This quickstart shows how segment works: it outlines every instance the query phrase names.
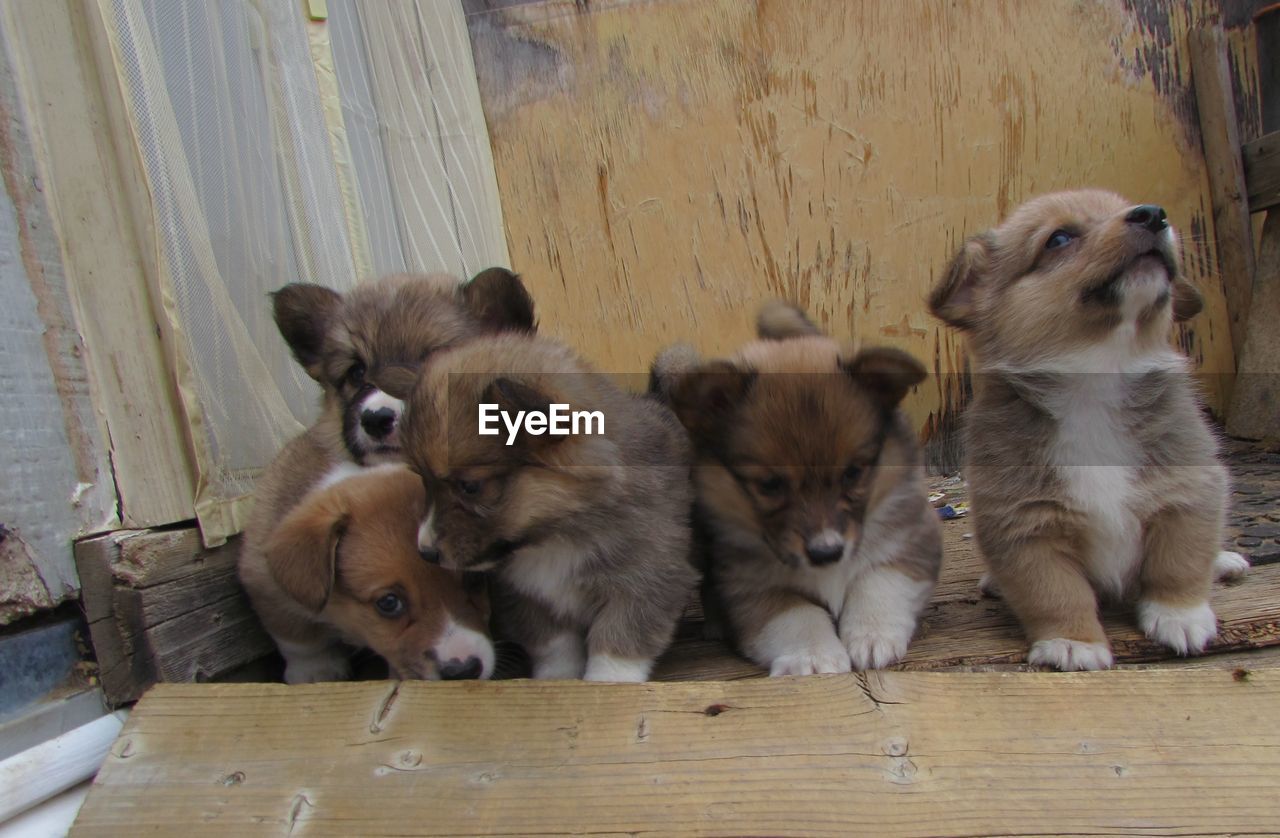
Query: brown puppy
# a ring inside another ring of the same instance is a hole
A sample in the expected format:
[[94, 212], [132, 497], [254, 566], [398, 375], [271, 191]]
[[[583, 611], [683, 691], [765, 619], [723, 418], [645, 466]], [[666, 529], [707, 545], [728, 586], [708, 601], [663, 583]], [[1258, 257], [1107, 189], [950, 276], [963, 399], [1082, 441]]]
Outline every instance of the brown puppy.
[[[407, 459], [425, 480], [436, 513], [424, 520], [419, 539], [424, 550], [439, 550], [446, 567], [492, 571], [496, 634], [524, 646], [531, 656], [535, 678], [582, 678], [605, 681], [643, 681], [669, 640], [698, 577], [689, 560], [689, 445], [677, 420], [657, 401], [626, 394], [559, 343], [530, 336], [502, 335], [472, 342], [438, 356], [424, 371], [409, 401], [404, 436]], [[557, 405], [585, 415], [565, 422], [569, 433], [558, 436], [548, 422]], [[479, 433], [483, 405], [491, 405], [493, 436]]]
[[976, 537], [995, 581], [1032, 642], [1028, 661], [1068, 670], [1108, 668], [1113, 659], [1098, 616], [1097, 596], [1136, 598], [1139, 623], [1146, 635], [1182, 654], [1201, 652], [1218, 629], [1207, 598], [1213, 575], [1239, 575], [1248, 567], [1242, 556], [1219, 551], [1227, 491], [1225, 470], [1217, 461], [1217, 444], [1197, 405], [1185, 359], [1169, 347], [1171, 320], [1191, 317], [1201, 309], [1199, 293], [1180, 275], [1177, 239], [1161, 207], [1132, 204], [1107, 191], [1080, 191], [1046, 195], [1022, 205], [999, 227], [967, 241], [930, 297], [931, 312], [966, 333], [975, 367], [975, 397], [967, 416], [967, 455]]
[[711, 543], [711, 581], [741, 650], [776, 676], [881, 668], [903, 657], [939, 573], [942, 539], [936, 514], [927, 503], [919, 445], [897, 404], [925, 376], [923, 366], [905, 353], [881, 347], [856, 351], [822, 335], [799, 310], [779, 302], [761, 311], [759, 337], [728, 361], [696, 362], [683, 347], [667, 351], [655, 364], [653, 389], [665, 393], [694, 439], [698, 457], [695, 472], [699, 514], [708, 527]]
[[[315, 424], [284, 447], [256, 484], [254, 510], [247, 524], [241, 558], [242, 582], [255, 601], [273, 596], [273, 589], [263, 593], [254, 588], [263, 577], [246, 568], [266, 566], [262, 548], [276, 526], [303, 495], [325, 479], [333, 480], [377, 463], [400, 461], [399, 425], [402, 403], [421, 363], [436, 352], [478, 336], [505, 330], [531, 331], [535, 328], [532, 302], [517, 276], [502, 268], [490, 268], [465, 285], [448, 276], [392, 276], [363, 283], [344, 296], [318, 285], [290, 284], [274, 295], [274, 318], [299, 363], [322, 387], [321, 413]], [[327, 646], [308, 648], [305, 638], [278, 633], [269, 615], [260, 615], [288, 660], [293, 655], [285, 647], [304, 657], [324, 657]]]
[[481, 591], [469, 596], [459, 576], [423, 559], [417, 547], [418, 523], [427, 511], [420, 479], [403, 466], [387, 465], [365, 469], [316, 488], [287, 514], [241, 571], [256, 609], [286, 657], [286, 682], [301, 683], [346, 678], [350, 650], [368, 647], [387, 661], [394, 677], [425, 679], [490, 678], [494, 668], [494, 652], [487, 633], [487, 603]]

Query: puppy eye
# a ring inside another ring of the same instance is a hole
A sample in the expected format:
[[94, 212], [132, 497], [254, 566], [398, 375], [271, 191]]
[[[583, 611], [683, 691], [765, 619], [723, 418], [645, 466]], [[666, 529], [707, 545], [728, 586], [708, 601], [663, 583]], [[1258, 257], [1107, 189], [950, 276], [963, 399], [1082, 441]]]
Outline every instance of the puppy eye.
[[787, 491], [788, 485], [786, 479], [776, 475], [757, 481], [756, 487], [760, 494], [769, 497], [779, 497]]
[[404, 613], [406, 606], [404, 602], [398, 595], [389, 593], [377, 599], [374, 604], [375, 608], [382, 616], [390, 618], [399, 616]]
[[863, 473], [863, 467], [856, 465], [850, 465], [844, 471], [842, 475], [842, 481], [847, 486], [851, 486], [859, 480]]
[[357, 359], [348, 370], [346, 374], [346, 381], [353, 386], [358, 386], [363, 383], [367, 369], [364, 363]]
[[1059, 229], [1053, 232], [1049, 237], [1045, 245], [1045, 250], [1053, 250], [1065, 246], [1075, 239], [1076, 235], [1066, 230]]
[[464, 496], [473, 497], [478, 495], [481, 491], [483, 487], [483, 481], [479, 480], [470, 480], [460, 479], [455, 482], [456, 489]]

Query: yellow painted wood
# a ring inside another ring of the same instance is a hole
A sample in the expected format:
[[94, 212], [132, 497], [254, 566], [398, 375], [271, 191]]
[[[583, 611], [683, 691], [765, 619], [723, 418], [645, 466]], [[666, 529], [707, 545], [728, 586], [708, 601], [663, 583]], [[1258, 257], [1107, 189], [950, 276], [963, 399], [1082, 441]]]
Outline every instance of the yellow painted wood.
[[[725, 0], [661, 3], [549, 1], [473, 13], [468, 19], [503, 202], [512, 266], [525, 276], [538, 302], [544, 331], [565, 338], [610, 371], [643, 371], [659, 346], [690, 339], [706, 352], [727, 353], [750, 336], [756, 305], [770, 296], [796, 300], [835, 334], [902, 347], [944, 373], [963, 368], [961, 341], [927, 314], [923, 298], [965, 236], [985, 230], [1025, 197], [1056, 189], [1098, 185], [1167, 208], [1184, 241], [1189, 275], [1206, 291], [1207, 307], [1178, 337], [1206, 375], [1209, 402], [1220, 410], [1234, 367], [1186, 47], [1187, 30], [1219, 13], [1212, 0], [1184, 4], [927, 2], [798, 0], [765, 3]], [[928, 381], [908, 405], [923, 426], [957, 412], [963, 395], [959, 380]], [[1255, 84], [1254, 45], [1244, 29], [1227, 32], [1228, 46], [1244, 90]]]
[[80, 812], [72, 836], [181, 832], [185, 835], [686, 834], [850, 835], [1201, 834], [1272, 832], [1280, 820], [1274, 781], [1280, 769], [1280, 671], [1204, 671], [1073, 674], [973, 673], [883, 673], [710, 683], [595, 685], [578, 682], [354, 683], [289, 688], [277, 685], [161, 685], [136, 706]]

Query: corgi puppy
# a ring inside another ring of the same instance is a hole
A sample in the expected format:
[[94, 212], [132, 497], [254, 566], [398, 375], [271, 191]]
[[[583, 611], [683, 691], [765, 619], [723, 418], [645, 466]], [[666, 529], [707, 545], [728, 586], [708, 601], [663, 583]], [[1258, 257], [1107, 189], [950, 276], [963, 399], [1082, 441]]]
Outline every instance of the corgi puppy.
[[776, 676], [843, 672], [888, 666], [903, 657], [939, 575], [942, 551], [940, 524], [927, 500], [920, 447], [898, 404], [925, 376], [925, 369], [907, 354], [888, 348], [851, 349], [821, 334], [800, 310], [780, 302], [764, 307], [758, 322], [759, 338], [728, 360], [698, 361], [685, 346], [666, 351], [655, 364], [651, 388], [665, 395], [692, 436], [697, 453], [695, 476], [698, 514], [709, 530], [711, 585], [740, 651]]
[[[495, 635], [520, 644], [530, 654], [533, 677], [638, 682], [646, 680], [656, 659], [667, 647], [699, 576], [690, 562], [690, 449], [684, 432], [669, 410], [650, 398], [627, 394], [560, 343], [528, 335], [504, 334], [470, 342], [439, 355], [423, 370], [409, 400], [402, 439], [408, 461], [423, 477], [434, 511], [423, 521], [419, 536], [423, 552], [436, 552], [447, 568], [491, 571]], [[557, 436], [544, 420], [559, 407], [591, 417], [573, 432]], [[480, 434], [480, 417], [485, 410], [505, 416], [496, 434]]]
[[1228, 475], [1218, 460], [1216, 441], [1197, 403], [1186, 359], [1170, 348], [1170, 326], [1199, 312], [1201, 297], [1180, 273], [1177, 236], [1160, 206], [1133, 204], [1110, 192], [1089, 190], [1046, 195], [1023, 204], [997, 228], [967, 240], [928, 299], [932, 314], [965, 333], [974, 369], [974, 398], [966, 417], [967, 470], [976, 538], [993, 581], [1023, 626], [1030, 643], [1028, 662], [1070, 671], [1109, 668], [1113, 658], [1098, 615], [1098, 597], [1135, 599], [1139, 626], [1149, 638], [1183, 655], [1202, 652], [1218, 631], [1208, 597], [1213, 575], [1240, 575], [1248, 565], [1240, 555], [1220, 551]]
[[393, 677], [404, 679], [467, 679], [491, 677], [494, 667], [494, 650], [487, 633], [488, 605], [481, 591], [465, 591], [461, 576], [424, 559], [417, 547], [418, 523], [426, 513], [426, 501], [420, 479], [402, 465], [385, 465], [363, 469], [337, 469], [299, 502], [241, 564], [241, 572], [255, 609], [286, 659], [285, 681], [292, 684], [348, 678], [349, 654], [356, 648], [369, 648], [387, 661]]

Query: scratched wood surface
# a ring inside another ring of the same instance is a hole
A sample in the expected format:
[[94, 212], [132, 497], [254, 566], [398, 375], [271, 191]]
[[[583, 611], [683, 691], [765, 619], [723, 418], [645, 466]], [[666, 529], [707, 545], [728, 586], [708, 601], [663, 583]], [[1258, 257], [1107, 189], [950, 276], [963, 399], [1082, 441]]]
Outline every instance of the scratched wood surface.
[[1262, 670], [1074, 674], [972, 673], [884, 673], [708, 683], [597, 685], [578, 682], [356, 683], [303, 687], [256, 684], [159, 685], [138, 704], [103, 766], [71, 832], [73, 836], [136, 834], [273, 835], [806, 834], [810, 835], [1249, 834], [1272, 832], [1280, 822], [1274, 779], [1280, 772], [1280, 671]]
[[[1015, 618], [1001, 600], [979, 595], [977, 584], [984, 567], [971, 538], [965, 538], [973, 527], [966, 518], [943, 522], [945, 559], [941, 578], [905, 659], [892, 668], [899, 670], [1002, 669], [1030, 669], [1025, 665], [1026, 641]], [[1237, 660], [1228, 654], [1280, 647], [1280, 565], [1275, 562], [1256, 565], [1240, 584], [1215, 584], [1211, 600], [1220, 622], [1220, 634], [1202, 658], [1181, 659], [1145, 638], [1138, 630], [1130, 609], [1115, 608], [1105, 611], [1103, 620], [1118, 666], [1234, 666]], [[666, 680], [696, 680], [764, 677], [765, 672], [729, 650], [722, 641], [702, 639], [701, 613], [695, 608], [683, 627], [681, 637], [655, 668], [655, 678]], [[1267, 657], [1268, 666], [1277, 659]]]
[[[749, 336], [756, 304], [779, 294], [800, 302], [834, 334], [900, 346], [945, 373], [964, 367], [960, 340], [927, 315], [922, 299], [963, 238], [987, 228], [1026, 196], [1062, 188], [1097, 185], [1165, 206], [1184, 237], [1189, 275], [1207, 292], [1207, 309], [1178, 335], [1181, 346], [1201, 365], [1211, 405], [1222, 408], [1234, 367], [1187, 51], [1188, 28], [1219, 22], [1226, 27], [1232, 81], [1246, 140], [1257, 125], [1256, 61], [1247, 3], [1089, 2], [986, 3], [688, 0], [682, 2], [464, 0], [491, 139], [513, 266], [525, 275], [539, 304], [544, 331], [561, 336], [609, 371], [643, 371], [657, 349], [674, 340], [691, 340], [707, 353], [727, 353]], [[956, 414], [963, 398], [960, 380], [944, 376], [921, 387], [908, 406], [925, 429]]]

